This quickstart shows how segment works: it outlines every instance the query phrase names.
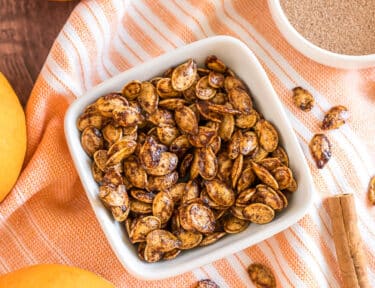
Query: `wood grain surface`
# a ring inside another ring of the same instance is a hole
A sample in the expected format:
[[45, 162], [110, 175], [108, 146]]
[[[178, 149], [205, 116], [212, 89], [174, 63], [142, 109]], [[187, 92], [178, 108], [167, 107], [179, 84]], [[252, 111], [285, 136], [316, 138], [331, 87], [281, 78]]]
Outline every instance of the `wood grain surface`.
[[28, 0], [0, 0], [0, 70], [7, 77], [14, 88], [23, 106], [25, 106], [35, 81], [54, 41], [78, 1], [68, 1]]

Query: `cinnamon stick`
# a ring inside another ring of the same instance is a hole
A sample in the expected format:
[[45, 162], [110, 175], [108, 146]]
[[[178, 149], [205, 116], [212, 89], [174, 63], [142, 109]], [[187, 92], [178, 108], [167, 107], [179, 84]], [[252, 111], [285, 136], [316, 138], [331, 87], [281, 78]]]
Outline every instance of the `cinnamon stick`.
[[343, 194], [328, 198], [329, 212], [332, 224], [333, 237], [344, 286], [348, 288], [354, 288], [358, 287], [363, 288], [368, 288], [370, 287], [367, 276], [367, 260], [363, 250], [361, 237], [357, 225], [357, 218], [353, 194]]

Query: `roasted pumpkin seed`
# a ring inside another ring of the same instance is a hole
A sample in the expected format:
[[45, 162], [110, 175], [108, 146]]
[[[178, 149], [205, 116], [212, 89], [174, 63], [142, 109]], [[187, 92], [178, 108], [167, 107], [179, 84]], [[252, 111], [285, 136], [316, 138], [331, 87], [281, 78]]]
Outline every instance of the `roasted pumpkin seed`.
[[250, 114], [253, 106], [251, 98], [249, 94], [244, 90], [240, 88], [232, 88], [228, 93], [228, 98], [233, 107], [234, 108], [244, 114]]
[[200, 78], [196, 85], [196, 88], [195, 93], [196, 97], [202, 100], [207, 100], [211, 99], [215, 96], [216, 92], [216, 89], [209, 85], [209, 77], [207, 76], [203, 76], [205, 77]]
[[267, 157], [269, 153], [261, 147], [259, 146], [255, 149], [254, 153], [251, 153], [250, 158], [251, 156], [251, 160], [257, 163]]
[[246, 88], [243, 82], [237, 78], [233, 76], [228, 76], [225, 78], [224, 85], [225, 89], [228, 94], [232, 89], [234, 89], [239, 88], [245, 90], [246, 90]]
[[199, 162], [201, 162], [200, 154], [198, 149], [195, 149], [194, 152], [193, 156], [193, 160], [191, 164], [190, 173], [190, 179], [192, 180], [198, 177], [200, 170], [200, 166], [203, 165]]
[[267, 170], [271, 172], [272, 171], [279, 167], [283, 166], [283, 165], [279, 159], [277, 158], [268, 157], [268, 158], [263, 159], [257, 163], [260, 165], [267, 169]]
[[252, 162], [252, 168], [254, 172], [260, 180], [262, 182], [267, 185], [276, 190], [279, 189], [278, 183], [276, 180], [268, 170], [260, 165], [254, 162]]
[[218, 160], [218, 169], [217, 178], [222, 181], [225, 182], [229, 181], [231, 174], [232, 169], [233, 161], [230, 157], [229, 159], [228, 153], [224, 152], [220, 152], [217, 158]]
[[176, 154], [169, 152], [163, 152], [161, 155], [159, 162], [156, 167], [148, 168], [146, 168], [147, 173], [154, 176], [163, 176], [168, 174], [175, 170], [177, 166], [178, 162], [178, 158]]
[[142, 164], [146, 169], [149, 168], [153, 168], [157, 167], [160, 161], [162, 153], [166, 151], [162, 146], [158, 144], [154, 137], [150, 136], [149, 135], [144, 143], [141, 148], [139, 153], [139, 157]]
[[291, 192], [295, 192], [298, 188], [298, 186], [296, 180], [293, 178], [290, 184], [286, 189], [287, 191]]
[[123, 130], [122, 127], [115, 127], [115, 126], [111, 124], [107, 124], [102, 130], [102, 133], [105, 140], [111, 145], [115, 143], [121, 139], [123, 134]]
[[125, 205], [121, 205], [123, 206], [119, 206], [111, 207], [111, 212], [114, 219], [119, 222], [122, 222], [126, 220], [128, 216], [130, 211], [130, 207]]
[[148, 246], [154, 250], [160, 252], [168, 252], [176, 248], [179, 248], [181, 244], [181, 241], [169, 231], [160, 229], [156, 229], [147, 234], [146, 239], [147, 244], [146, 248]]
[[235, 195], [233, 190], [229, 188], [226, 184], [218, 180], [214, 179], [215, 180], [204, 181], [204, 184], [206, 188], [207, 192], [209, 196], [213, 201], [219, 205], [226, 206], [230, 206], [234, 204], [235, 200]]
[[167, 190], [173, 186], [178, 180], [178, 174], [175, 170], [174, 172], [167, 174], [163, 176], [149, 176], [148, 181], [148, 186], [145, 188], [149, 191], [154, 191]]
[[264, 224], [268, 223], [272, 221], [275, 215], [275, 213], [273, 209], [269, 206], [261, 203], [254, 203], [247, 206], [243, 209], [243, 213], [244, 217], [254, 223], [259, 224]]
[[99, 112], [104, 116], [106, 117], [110, 117], [114, 116], [112, 112], [116, 109], [120, 109], [120, 110], [128, 106], [128, 101], [119, 93], [111, 93], [106, 95], [99, 98], [96, 102], [96, 107]]
[[322, 124], [322, 129], [326, 130], [333, 129], [337, 129], [343, 125], [345, 124], [349, 117], [349, 113], [347, 108], [344, 106], [341, 105], [333, 107], [325, 114]]
[[194, 158], [192, 154], [187, 154], [183, 159], [180, 165], [179, 172], [180, 179], [181, 178], [185, 178], [187, 175], [188, 170]]
[[141, 82], [137, 80], [133, 80], [125, 85], [123, 88], [122, 93], [128, 100], [133, 100], [137, 98], [142, 89], [142, 84]]
[[226, 232], [215, 232], [210, 234], [209, 234], [204, 237], [203, 238], [199, 245], [200, 246], [206, 246], [210, 245], [214, 243], [226, 235]]
[[331, 144], [329, 140], [326, 135], [322, 134], [315, 134], [309, 144], [310, 151], [318, 169], [322, 169], [327, 163], [330, 159], [332, 155], [331, 148]]
[[152, 212], [153, 210], [153, 215], [159, 218], [162, 225], [166, 224], [169, 220], [172, 215], [174, 207], [174, 203], [171, 197], [167, 192], [163, 191], [162, 191], [157, 194], [156, 195], [153, 201]]
[[207, 57], [205, 63], [206, 67], [214, 71], [221, 73], [225, 73], [227, 69], [226, 65], [219, 59], [214, 55], [212, 55]]
[[121, 139], [115, 143], [109, 148], [108, 153], [110, 155], [107, 161], [106, 165], [108, 166], [117, 164], [128, 157], [133, 154], [136, 148], [137, 144], [137, 142], [133, 140], [129, 140], [125, 138]]
[[272, 157], [278, 158], [281, 162], [283, 164], [286, 166], [289, 166], [289, 161], [288, 156], [284, 149], [280, 146], [278, 146], [271, 154]]
[[181, 206], [178, 209], [179, 222], [182, 228], [188, 231], [196, 231], [196, 229], [192, 226], [191, 221], [190, 214], [188, 210], [188, 205], [185, 204]]
[[195, 114], [189, 107], [185, 106], [175, 111], [175, 119], [176, 123], [180, 129], [184, 132], [188, 134], [197, 134], [198, 132], [198, 122], [197, 118]]
[[154, 216], [145, 216], [145, 217], [137, 219], [135, 223], [130, 232], [130, 239], [132, 243], [142, 242], [146, 241], [146, 236], [152, 231], [158, 229], [160, 229], [161, 225], [161, 222], [159, 218]]
[[192, 85], [196, 78], [197, 70], [197, 66], [195, 62], [191, 59], [190, 58], [187, 62], [180, 65], [175, 68], [172, 73], [171, 77], [171, 81], [173, 89], [177, 91], [183, 91], [187, 89]]
[[215, 282], [209, 279], [205, 279], [198, 281], [198, 283], [196, 287], [194, 288], [220, 288]]
[[208, 76], [208, 83], [211, 87], [215, 88], [219, 88], [223, 87], [225, 78], [223, 74], [218, 72], [212, 71], [211, 71]]
[[180, 134], [178, 129], [174, 126], [167, 125], [163, 125], [165, 126], [157, 127], [156, 130], [159, 141], [163, 144], [170, 146], [172, 143], [179, 135]]
[[183, 157], [187, 151], [191, 148], [191, 145], [187, 135], [181, 135], [174, 139], [170, 145], [169, 150], [177, 155], [178, 155], [179, 158]]
[[371, 204], [374, 205], [375, 205], [375, 176], [373, 176], [370, 180], [368, 191], [368, 198]]
[[220, 136], [223, 141], [229, 141], [232, 137], [232, 135], [234, 131], [235, 125], [234, 116], [230, 114], [225, 114], [227, 115], [224, 115], [220, 124], [219, 125], [218, 135]]
[[199, 173], [203, 179], [209, 180], [213, 179], [216, 175], [218, 170], [218, 165], [216, 156], [212, 150], [211, 147], [207, 147], [203, 148], [200, 148], [198, 154], [199, 152]]
[[77, 122], [77, 128], [81, 131], [82, 131], [89, 126], [92, 126], [98, 129], [101, 129], [103, 125], [104, 121], [104, 116], [103, 116], [97, 111], [93, 111], [91, 112], [85, 112], [82, 114], [80, 116]]
[[187, 183], [177, 183], [177, 184], [170, 188], [168, 192], [168, 193], [172, 199], [175, 204], [178, 204], [181, 200], [185, 192], [186, 184]]
[[256, 188], [250, 188], [241, 192], [238, 196], [236, 200], [236, 205], [239, 206], [246, 206], [250, 204], [252, 198], [256, 192]]
[[104, 141], [102, 134], [99, 129], [98, 129], [93, 126], [87, 126], [83, 131], [81, 137], [81, 141], [82, 147], [87, 154], [91, 157], [96, 151], [102, 149], [104, 145]]
[[97, 183], [101, 184], [102, 180], [103, 182], [103, 178], [104, 174], [103, 171], [99, 169], [99, 168], [94, 161], [91, 166], [91, 171], [94, 179]]
[[208, 145], [212, 150], [215, 155], [220, 151], [221, 147], [221, 138], [219, 136], [215, 135], [212, 140]]
[[182, 197], [182, 203], [188, 203], [190, 200], [195, 199], [199, 197], [199, 187], [196, 181], [194, 180], [190, 180], [185, 184], [185, 188]]
[[210, 102], [206, 101], [198, 100], [195, 105], [201, 116], [202, 115], [205, 119], [210, 120], [216, 122], [221, 122], [221, 118], [223, 117], [219, 114], [210, 110], [209, 107], [209, 103]]
[[231, 208], [229, 210], [232, 215], [239, 219], [246, 220], [247, 220], [243, 214], [243, 209], [247, 206], [239, 205], [236, 204], [236, 206], [231, 206]]
[[238, 180], [241, 175], [243, 167], [243, 156], [241, 153], [234, 161], [231, 173], [232, 187], [234, 189], [236, 187]]
[[240, 153], [241, 152], [241, 148], [240, 146], [242, 137], [242, 133], [241, 130], [237, 130], [233, 135], [231, 139], [230, 140], [228, 147], [228, 154], [229, 158], [234, 159], [236, 159]]
[[144, 118], [135, 107], [126, 106], [125, 107], [119, 108], [115, 108], [112, 113], [113, 113], [113, 117], [117, 123], [121, 126], [125, 127], [134, 126], [141, 123], [144, 119]]
[[150, 203], [146, 203], [142, 201], [136, 200], [138, 199], [132, 199], [130, 202], [130, 211], [137, 214], [148, 214], [152, 213], [152, 206]]
[[163, 258], [164, 254], [164, 253], [161, 252], [146, 244], [144, 251], [144, 258], [147, 262], [151, 263], [159, 261]]
[[164, 99], [160, 101], [159, 102], [159, 107], [161, 107], [165, 109], [171, 110], [175, 110], [183, 107], [183, 106], [188, 104], [188, 102], [186, 100], [178, 98], [171, 98], [169, 99]]
[[147, 174], [145, 169], [143, 168], [135, 157], [130, 157], [125, 161], [124, 162], [124, 173], [127, 178], [131, 184], [135, 187], [140, 188], [146, 188], [147, 184]]
[[155, 88], [150, 82], [143, 82], [141, 85], [141, 91], [137, 99], [140, 105], [144, 111], [150, 114], [154, 113], [158, 108], [159, 98], [158, 94], [156, 93]]
[[109, 168], [111, 169], [106, 169], [106, 170], [103, 176], [103, 181], [102, 179], [103, 184], [110, 184], [117, 185], [115, 186], [125, 183], [123, 182], [124, 178], [122, 176], [120, 172], [113, 168]]
[[293, 92], [293, 96], [294, 104], [299, 108], [304, 111], [310, 111], [313, 107], [315, 103], [315, 100], [311, 93], [305, 89], [301, 87], [296, 87], [292, 90]]
[[181, 252], [181, 250], [176, 248], [172, 250], [165, 253], [164, 252], [163, 260], [171, 260], [176, 258]]
[[248, 267], [248, 271], [250, 278], [254, 285], [258, 288], [276, 288], [276, 281], [274, 275], [271, 270], [267, 267], [259, 263], [253, 263]]
[[276, 192], [280, 198], [283, 202], [283, 209], [285, 209], [288, 205], [288, 200], [284, 193], [279, 190], [276, 190]]
[[180, 94], [180, 92], [175, 90], [173, 87], [171, 78], [161, 78], [157, 83], [156, 89], [157, 93], [160, 97], [161, 98], [166, 99], [164, 98], [169, 98], [178, 97]]
[[259, 120], [255, 126], [255, 130], [257, 134], [259, 139], [259, 143], [264, 150], [268, 152], [273, 152], [277, 148], [279, 140], [277, 131], [271, 123], [263, 119]]
[[107, 160], [108, 162], [108, 155], [107, 150], [97, 150], [93, 155], [94, 162], [95, 162], [97, 166], [101, 171], [105, 171]]
[[185, 229], [180, 229], [174, 233], [181, 242], [179, 249], [186, 250], [191, 249], [198, 246], [202, 240], [203, 239], [203, 235], [199, 232], [189, 231], [183, 230]]
[[240, 192], [244, 190], [250, 186], [255, 182], [255, 178], [256, 178], [251, 167], [246, 167], [248, 168], [243, 169], [237, 183], [237, 192]]
[[212, 102], [210, 103], [221, 105], [226, 104], [228, 101], [227, 94], [222, 92], [217, 92], [214, 97], [210, 100]]
[[260, 117], [257, 111], [253, 109], [247, 114], [241, 114], [236, 116], [235, 121], [235, 125], [240, 128], [245, 129], [249, 129], [253, 127], [259, 119]]
[[214, 231], [215, 227], [215, 217], [212, 211], [204, 205], [200, 204], [192, 203], [194, 204], [190, 204], [187, 208], [187, 212], [189, 216], [189, 218], [191, 222], [191, 226], [195, 228], [198, 231], [202, 233], [211, 233]]
[[254, 195], [252, 196], [251, 201], [255, 203], [262, 203], [267, 205], [273, 209], [277, 211], [278, 211], [282, 210], [284, 206], [284, 202], [277, 193], [277, 192], [270, 187], [262, 184], [256, 186], [256, 191]]
[[146, 246], [146, 242], [142, 242], [140, 243], [139, 244], [137, 248], [138, 256], [138, 257], [143, 260], [146, 261], [144, 257], [145, 248]]
[[147, 120], [148, 121], [154, 125], [159, 126], [166, 125], [170, 125], [174, 126], [175, 124], [174, 118], [173, 114], [169, 111], [165, 109], [160, 109], [160, 108], [157, 110], [152, 114], [148, 115]]
[[243, 133], [239, 143], [240, 147], [240, 153], [244, 155], [247, 155], [254, 151], [258, 146], [258, 139], [256, 134], [252, 131], [248, 131]]
[[282, 190], [288, 188], [292, 183], [293, 177], [292, 172], [288, 167], [284, 166], [280, 166], [272, 170], [272, 174], [276, 181], [277, 181], [279, 188], [280, 189]]
[[113, 184], [109, 184], [107, 185], [100, 186], [99, 191], [99, 196], [102, 201], [107, 205], [111, 207], [116, 206], [120, 206], [124, 205], [129, 208], [129, 199], [124, 185], [114, 186]]
[[194, 135], [189, 135], [188, 137], [189, 141], [192, 145], [192, 146], [200, 148], [203, 147], [205, 147], [213, 141], [213, 139], [217, 134], [216, 130], [212, 128], [204, 126], [199, 126], [198, 129], [198, 133]]
[[206, 102], [208, 103], [208, 109], [213, 112], [220, 114], [231, 114], [235, 115], [237, 114], [241, 114], [241, 112], [235, 109], [233, 109], [231, 104], [230, 103], [226, 103], [225, 105], [214, 104], [210, 102]]
[[133, 198], [138, 200], [142, 202], [148, 203], [152, 203], [154, 198], [155, 198], [155, 194], [154, 193], [139, 189], [132, 189], [130, 192], [130, 194]]
[[229, 216], [225, 217], [224, 224], [224, 231], [229, 234], [232, 234], [239, 233], [245, 230], [249, 225], [249, 221], [248, 221], [241, 219], [238, 218], [232, 215], [227, 215]]

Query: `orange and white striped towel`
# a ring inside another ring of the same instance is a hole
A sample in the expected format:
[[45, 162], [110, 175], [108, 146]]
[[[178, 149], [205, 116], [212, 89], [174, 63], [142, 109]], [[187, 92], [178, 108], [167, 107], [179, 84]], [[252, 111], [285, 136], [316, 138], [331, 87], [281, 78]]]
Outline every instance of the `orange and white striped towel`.
[[[144, 0], [113, 0], [91, 1], [87, 0], [81, 2], [74, 11], [55, 42], [34, 88], [27, 107], [28, 139], [28, 150], [24, 169], [14, 190], [0, 206], [0, 274], [32, 264], [53, 262], [78, 266], [95, 272], [110, 280], [118, 287], [191, 287], [199, 278], [211, 278], [222, 287], [253, 287], [246, 272], [247, 266], [254, 261], [261, 262], [271, 267], [277, 278], [278, 287], [340, 287], [341, 283], [329, 219], [323, 197], [342, 192], [354, 192], [359, 216], [359, 228], [364, 240], [364, 247], [369, 260], [369, 280], [375, 284], [375, 208], [370, 206], [366, 198], [368, 181], [375, 171], [375, 68], [361, 71], [343, 71], [322, 66], [302, 56], [285, 41], [275, 26], [265, 0], [187, 0], [148, 1]], [[313, 174], [316, 187], [313, 209], [300, 221], [285, 231], [255, 246], [180, 276], [161, 281], [145, 282], [136, 279], [124, 270], [110, 248], [95, 218], [74, 168], [64, 139], [63, 126], [64, 113], [71, 102], [96, 84], [133, 66], [190, 42], [217, 34], [226, 34], [239, 38], [253, 50], [265, 68], [288, 113]], [[317, 170], [308, 151], [308, 142], [319, 127], [324, 112], [337, 103], [350, 107], [351, 123], [329, 133], [333, 146], [333, 157], [323, 170]], [[297, 85], [305, 87], [316, 97], [316, 107], [309, 113], [302, 112], [293, 105], [290, 90]]]

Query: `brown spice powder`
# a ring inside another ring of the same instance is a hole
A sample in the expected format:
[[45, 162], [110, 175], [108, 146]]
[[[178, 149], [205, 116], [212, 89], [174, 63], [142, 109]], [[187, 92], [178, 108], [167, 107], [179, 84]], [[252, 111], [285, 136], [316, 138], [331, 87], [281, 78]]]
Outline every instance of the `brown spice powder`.
[[316, 45], [327, 50], [341, 54], [354, 55], [360, 55], [375, 54], [375, 0], [280, 0], [281, 5], [286, 15], [290, 22], [300, 34]]

